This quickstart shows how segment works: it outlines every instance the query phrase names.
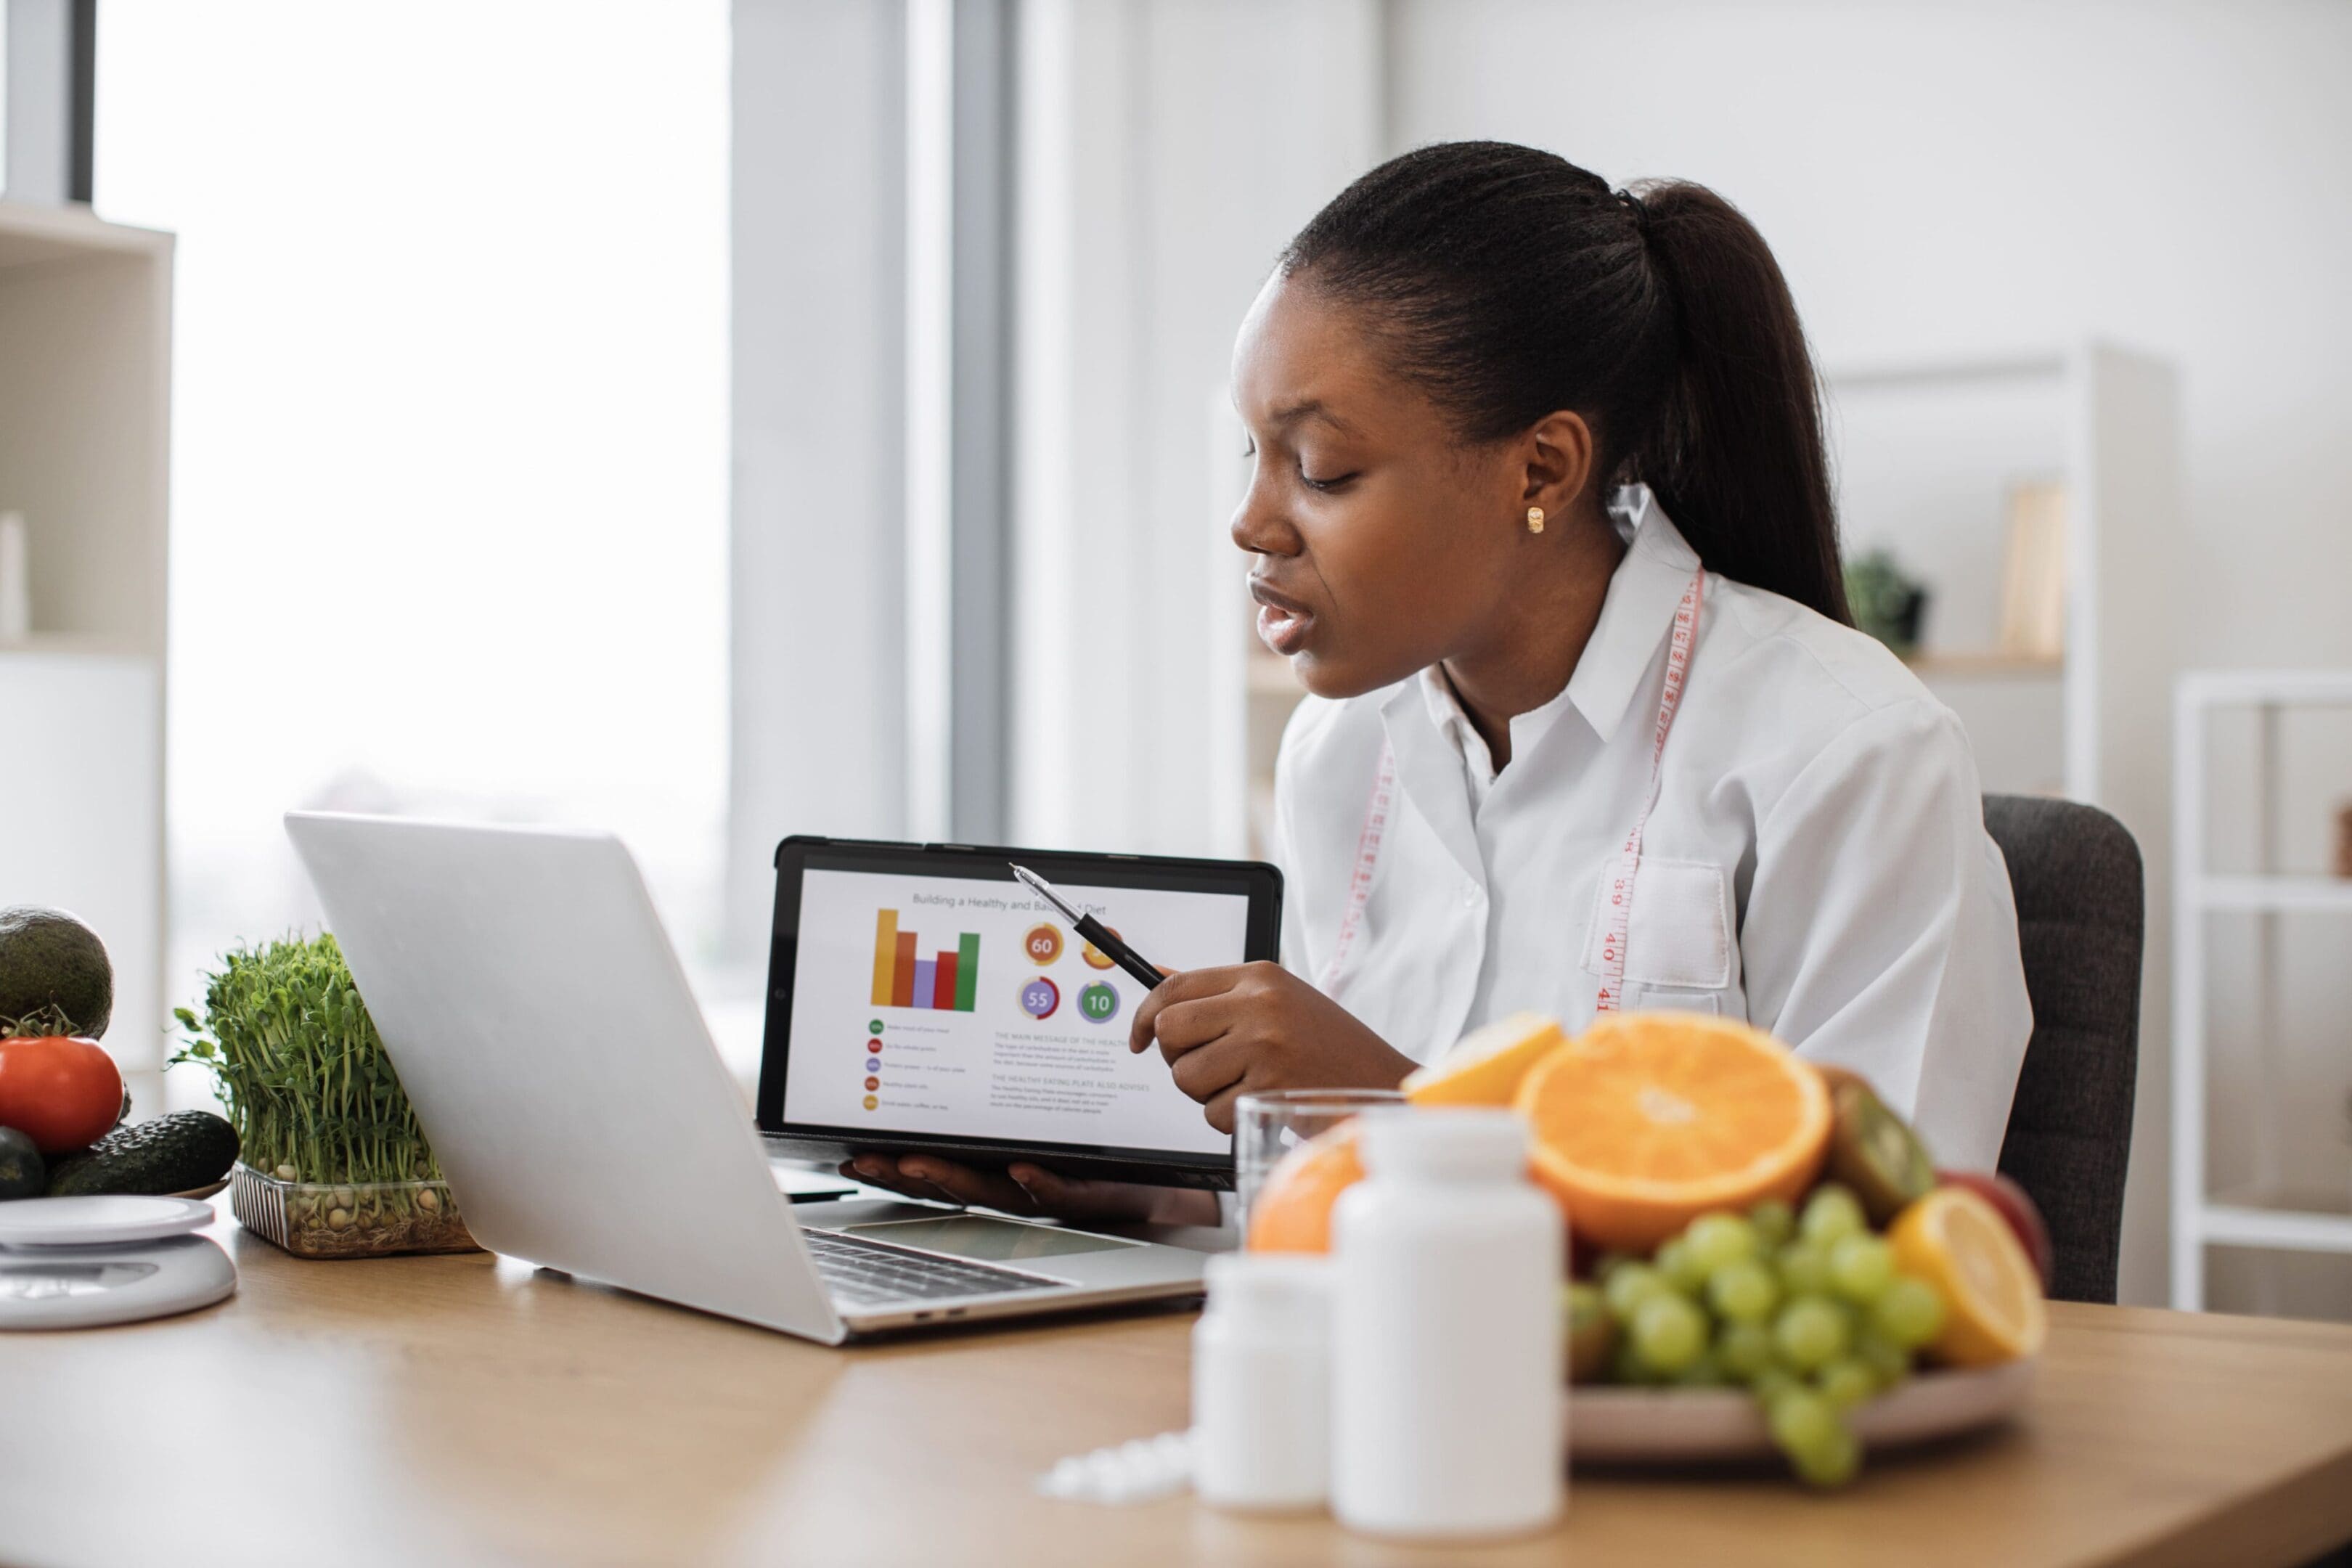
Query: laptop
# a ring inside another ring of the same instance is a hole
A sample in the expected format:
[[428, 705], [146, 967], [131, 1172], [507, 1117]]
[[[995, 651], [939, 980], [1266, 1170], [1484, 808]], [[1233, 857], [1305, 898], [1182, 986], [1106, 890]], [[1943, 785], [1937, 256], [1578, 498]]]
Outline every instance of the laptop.
[[897, 1200], [859, 1199], [796, 1205], [780, 1191], [766, 1148], [709, 1034], [631, 855], [615, 837], [599, 832], [471, 826], [292, 812], [287, 828], [471, 1232], [488, 1248], [577, 1277], [829, 1344], [866, 1333], [1195, 1295], [1202, 1289], [1203, 1254], [1136, 1238]]

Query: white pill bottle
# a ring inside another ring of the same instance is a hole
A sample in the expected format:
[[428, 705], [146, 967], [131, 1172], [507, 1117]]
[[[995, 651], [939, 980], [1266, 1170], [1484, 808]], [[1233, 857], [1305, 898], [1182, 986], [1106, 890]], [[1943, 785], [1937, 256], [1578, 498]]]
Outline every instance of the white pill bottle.
[[1341, 1194], [1333, 1212], [1331, 1508], [1348, 1529], [1404, 1538], [1467, 1540], [1529, 1533], [1552, 1524], [1564, 1506], [1563, 1391], [1559, 1305], [1563, 1267], [1563, 1224], [1558, 1206], [1527, 1180], [1528, 1134], [1522, 1119], [1508, 1110], [1398, 1109], [1366, 1115], [1360, 1152], [1369, 1174]]
[[1192, 1379], [1192, 1471], [1195, 1492], [1210, 1506], [1244, 1510], [1320, 1510], [1327, 1499], [1329, 1405], [1328, 1263], [1324, 1258], [1293, 1254], [1235, 1253], [1207, 1259], [1207, 1308], [1194, 1329]]

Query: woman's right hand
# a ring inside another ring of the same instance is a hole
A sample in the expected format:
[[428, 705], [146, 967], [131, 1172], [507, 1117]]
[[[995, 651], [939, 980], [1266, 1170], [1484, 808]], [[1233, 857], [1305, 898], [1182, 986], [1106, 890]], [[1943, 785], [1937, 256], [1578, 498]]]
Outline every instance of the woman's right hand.
[[924, 1200], [990, 1208], [1015, 1215], [1104, 1223], [1130, 1222], [1214, 1226], [1220, 1222], [1215, 1199], [1210, 1193], [1065, 1176], [1028, 1162], [1013, 1162], [1003, 1172], [980, 1169], [933, 1155], [864, 1153], [843, 1163], [839, 1169], [844, 1177]]

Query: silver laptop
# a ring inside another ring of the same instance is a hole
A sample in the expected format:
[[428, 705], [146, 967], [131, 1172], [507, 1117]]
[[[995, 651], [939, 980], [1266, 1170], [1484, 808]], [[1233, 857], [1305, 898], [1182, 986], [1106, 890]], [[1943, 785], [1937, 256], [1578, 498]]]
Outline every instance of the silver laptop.
[[631, 856], [611, 835], [294, 812], [287, 828], [471, 1231], [487, 1247], [572, 1275], [830, 1344], [866, 1332], [1197, 1294], [1203, 1255], [1137, 1239], [908, 1202], [857, 1199], [797, 1206], [781, 1193], [745, 1101], [717, 1051]]

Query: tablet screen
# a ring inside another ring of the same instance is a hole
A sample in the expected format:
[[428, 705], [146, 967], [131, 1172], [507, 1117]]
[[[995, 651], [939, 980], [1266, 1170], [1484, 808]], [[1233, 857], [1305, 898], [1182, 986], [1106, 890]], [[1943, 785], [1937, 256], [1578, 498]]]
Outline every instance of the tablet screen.
[[[962, 855], [809, 851], [798, 877], [780, 1116], [786, 1131], [819, 1128], [879, 1145], [904, 1134], [984, 1144], [1075, 1146], [1092, 1151], [1223, 1157], [1230, 1142], [1177, 1087], [1159, 1052], [1129, 1053], [1129, 1026], [1146, 988], [1077, 935], [1067, 920], [990, 860]], [[1237, 963], [1247, 958], [1252, 909], [1246, 883], [1208, 876], [1156, 876], [1127, 868], [1038, 865], [1070, 903], [1100, 919], [1148, 961], [1174, 970]], [[779, 1047], [771, 1021], [771, 1066]]]

